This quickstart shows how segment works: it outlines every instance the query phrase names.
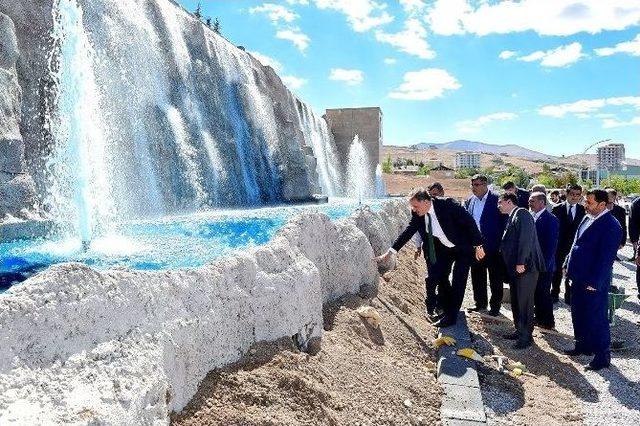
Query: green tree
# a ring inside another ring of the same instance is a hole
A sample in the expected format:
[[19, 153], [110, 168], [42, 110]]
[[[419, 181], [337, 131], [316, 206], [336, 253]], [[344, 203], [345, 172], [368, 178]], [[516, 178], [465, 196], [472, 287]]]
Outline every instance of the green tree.
[[468, 168], [460, 168], [462, 169], [458, 169], [455, 173], [455, 178], [458, 179], [467, 179], [474, 175], [478, 173], [478, 169]]
[[201, 5], [199, 2], [197, 5], [196, 11], [195, 9], [194, 15], [199, 19], [201, 19], [202, 13], [201, 9]]
[[221, 26], [218, 18], [216, 16], [213, 26], [213, 30], [218, 34], [220, 34]]
[[420, 176], [424, 176], [428, 175], [430, 170], [428, 166], [426, 165], [420, 166], [416, 174]]
[[382, 169], [383, 173], [389, 174], [392, 173], [393, 169], [393, 164], [390, 156], [386, 156], [388, 157], [383, 161], [382, 165]]

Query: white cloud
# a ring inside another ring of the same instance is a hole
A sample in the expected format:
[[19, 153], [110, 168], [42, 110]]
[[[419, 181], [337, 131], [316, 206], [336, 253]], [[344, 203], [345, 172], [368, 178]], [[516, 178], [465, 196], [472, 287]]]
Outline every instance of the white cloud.
[[296, 48], [302, 52], [306, 50], [310, 42], [310, 38], [305, 34], [301, 32], [299, 28], [292, 28], [294, 29], [278, 30], [276, 34], [276, 38], [290, 41], [294, 44]]
[[388, 65], [393, 65], [398, 61], [394, 58], [385, 58], [384, 61], [385, 64]]
[[561, 46], [557, 48], [546, 51], [537, 51], [525, 56], [520, 56], [517, 60], [528, 62], [540, 61], [540, 65], [548, 67], [563, 67], [574, 63], [587, 55], [582, 53], [582, 44], [575, 42], [568, 45]]
[[293, 89], [298, 89], [307, 83], [307, 80], [305, 79], [289, 75], [285, 75], [287, 76], [282, 76], [282, 80], [288, 88]]
[[307, 0], [286, 0], [288, 4], [293, 5], [298, 5], [296, 4], [303, 5], [308, 5], [309, 3], [309, 1]]
[[399, 0], [399, 1], [403, 8], [406, 13], [411, 15], [419, 13], [425, 10], [426, 6], [425, 1], [421, 0]]
[[391, 45], [397, 48], [401, 51], [425, 59], [431, 59], [435, 57], [435, 52], [431, 50], [426, 38], [427, 33], [425, 29], [417, 18], [410, 18], [405, 23], [405, 29], [397, 33], [386, 33], [382, 31], [376, 31], [375, 35], [377, 40]]
[[584, 32], [594, 34], [604, 31], [621, 30], [640, 23], [640, 5], [637, 1], [621, 0], [530, 0], [493, 2], [481, 1], [474, 8], [468, 0], [437, 0], [429, 11], [426, 19], [432, 31], [442, 35], [460, 34], [466, 32], [478, 35], [501, 34], [516, 32], [533, 31], [541, 35], [566, 36]]
[[278, 72], [282, 71], [283, 67], [281, 63], [274, 59], [268, 56], [255, 51], [249, 51], [249, 53], [257, 59], [262, 65], [269, 66]]
[[518, 115], [514, 113], [504, 112], [499, 112], [478, 117], [477, 119], [471, 120], [467, 120], [456, 123], [456, 127], [457, 127], [459, 131], [464, 132], [471, 133], [479, 131], [483, 127], [492, 122], [497, 121], [501, 121], [512, 120], [518, 117]]
[[517, 55], [517, 52], [513, 51], [505, 50], [500, 53], [499, 56], [500, 59], [508, 59]]
[[268, 16], [268, 17], [273, 23], [277, 23], [281, 20], [288, 23], [292, 22], [299, 17], [296, 13], [292, 11], [281, 5], [277, 5], [272, 3], [265, 3], [262, 5], [248, 9], [251, 14], [262, 13]]
[[446, 90], [458, 90], [461, 86], [456, 78], [449, 74], [446, 70], [434, 68], [428, 68], [417, 71], [404, 73], [404, 82], [396, 89], [389, 94], [390, 98], [409, 100], [428, 100], [442, 96]]
[[616, 44], [614, 47], [609, 47], [594, 49], [595, 53], [599, 56], [609, 56], [618, 53], [626, 53], [632, 56], [640, 56], [640, 34], [638, 34], [633, 40]]
[[637, 116], [628, 121], [620, 121], [616, 119], [606, 118], [603, 121], [603, 128], [611, 128], [620, 127], [633, 126], [635, 125], [640, 126], [640, 116]]
[[435, 34], [446, 35], [462, 34], [465, 32], [462, 19], [472, 10], [466, 0], [437, 0], [426, 16], [425, 21], [429, 24], [430, 28]]
[[618, 97], [580, 100], [570, 103], [547, 105], [537, 110], [540, 115], [557, 118], [561, 118], [570, 115], [579, 118], [594, 118], [601, 119], [604, 128], [610, 128], [637, 125], [640, 125], [640, 117], [637, 116], [628, 121], [620, 120], [616, 114], [600, 112], [599, 111], [608, 107], [631, 107], [631, 110], [640, 111], [640, 96], [626, 96]]
[[361, 70], [353, 69], [347, 69], [335, 68], [330, 70], [329, 80], [342, 81], [349, 85], [357, 85], [361, 84], [364, 78], [364, 74]]
[[329, 9], [338, 11], [345, 15], [353, 30], [357, 32], [365, 32], [371, 29], [388, 23], [393, 21], [393, 17], [385, 11], [387, 5], [373, 0], [315, 0], [316, 6], [320, 9]]

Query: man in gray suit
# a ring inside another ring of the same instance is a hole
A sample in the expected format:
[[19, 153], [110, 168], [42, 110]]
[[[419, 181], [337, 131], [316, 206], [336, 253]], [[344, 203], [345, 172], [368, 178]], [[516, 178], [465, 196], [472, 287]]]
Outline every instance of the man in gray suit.
[[533, 343], [532, 335], [534, 324], [534, 295], [539, 273], [545, 271], [544, 259], [538, 241], [534, 219], [527, 209], [518, 207], [518, 197], [512, 193], [503, 193], [499, 198], [498, 205], [501, 212], [509, 216], [500, 247], [510, 288], [511, 305], [516, 331], [504, 337], [516, 341], [513, 349], [523, 349], [529, 347]]

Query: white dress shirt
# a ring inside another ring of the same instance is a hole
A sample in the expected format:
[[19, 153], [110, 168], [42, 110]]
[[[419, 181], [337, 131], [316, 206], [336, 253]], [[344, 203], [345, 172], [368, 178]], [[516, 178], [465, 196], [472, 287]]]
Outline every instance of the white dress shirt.
[[581, 237], [588, 228], [598, 219], [607, 213], [609, 213], [609, 209], [605, 209], [605, 210], [598, 215], [599, 216], [594, 216], [590, 214], [586, 214], [585, 217], [581, 223], [578, 228], [578, 232], [576, 234], [576, 240]]
[[434, 207], [432, 203], [427, 215], [425, 215], [425, 226], [428, 231], [428, 221], [430, 216], [432, 220], [432, 228], [433, 236], [439, 239], [442, 244], [449, 248], [451, 248], [455, 246], [446, 236], [443, 231], [438, 220]]
[[543, 209], [536, 213], [535, 212], [531, 212], [532, 216], [533, 214], [534, 222], [538, 222], [537, 221], [542, 214], [543, 214], [546, 209]]
[[480, 198], [474, 195], [470, 201], [469, 206], [469, 212], [473, 217], [476, 223], [479, 230], [482, 231], [480, 222], [481, 218], [486, 202], [489, 192], [487, 191], [484, 196]]

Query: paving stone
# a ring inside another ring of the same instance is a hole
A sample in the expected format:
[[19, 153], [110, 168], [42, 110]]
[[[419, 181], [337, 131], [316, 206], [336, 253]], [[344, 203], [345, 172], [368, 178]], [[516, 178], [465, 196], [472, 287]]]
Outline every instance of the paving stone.
[[454, 419], [478, 422], [486, 422], [486, 416], [481, 394], [478, 388], [448, 384], [442, 383], [443, 391], [444, 391], [441, 409], [441, 419]]
[[485, 421], [476, 421], [466, 420], [454, 419], [450, 419], [446, 418], [448, 419], [442, 419], [442, 425], [445, 426], [482, 426], [487, 424], [487, 422]]
[[439, 358], [437, 368], [437, 373], [438, 381], [443, 384], [447, 384], [477, 388], [479, 392], [479, 382], [475, 362], [471, 360], [458, 356], [456, 352], [459, 346], [454, 347], [442, 347], [439, 352]]

